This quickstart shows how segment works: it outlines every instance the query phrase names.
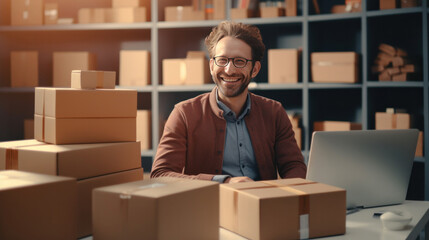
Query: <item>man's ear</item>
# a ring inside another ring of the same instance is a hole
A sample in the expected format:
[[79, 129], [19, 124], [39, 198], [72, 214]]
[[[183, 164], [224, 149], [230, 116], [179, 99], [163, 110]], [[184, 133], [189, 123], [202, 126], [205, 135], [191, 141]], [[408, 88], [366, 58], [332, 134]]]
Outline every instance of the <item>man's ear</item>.
[[213, 74], [214, 62], [215, 61], [211, 58], [209, 62], [209, 66], [211, 75]]
[[256, 61], [253, 68], [251, 77], [253, 78], [256, 77], [259, 72], [261, 68], [261, 64], [260, 61]]

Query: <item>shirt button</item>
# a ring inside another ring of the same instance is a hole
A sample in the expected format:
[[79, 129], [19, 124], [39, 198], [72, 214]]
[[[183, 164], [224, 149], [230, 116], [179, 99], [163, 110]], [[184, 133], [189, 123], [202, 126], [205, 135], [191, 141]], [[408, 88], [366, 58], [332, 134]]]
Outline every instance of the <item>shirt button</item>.
[[242, 147], [242, 143], [240, 143], [239, 146]]

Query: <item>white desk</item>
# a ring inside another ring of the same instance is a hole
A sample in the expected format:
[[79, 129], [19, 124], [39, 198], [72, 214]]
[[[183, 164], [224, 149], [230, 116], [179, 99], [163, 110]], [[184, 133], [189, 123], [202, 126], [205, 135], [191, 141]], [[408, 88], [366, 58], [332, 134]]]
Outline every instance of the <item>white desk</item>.
[[[343, 235], [319, 238], [325, 240], [402, 240], [415, 240], [419, 236], [421, 231], [426, 230], [425, 239], [429, 240], [429, 201], [405, 201], [405, 204], [382, 207], [364, 209], [354, 213], [347, 215], [346, 222], [346, 234]], [[412, 221], [405, 230], [397, 231], [384, 230], [378, 217], [373, 217], [373, 214], [381, 210], [406, 210], [410, 212], [413, 217]], [[240, 236], [223, 228], [220, 228], [220, 240], [246, 240], [246, 238]], [[92, 240], [92, 237], [86, 237], [81, 240]]]

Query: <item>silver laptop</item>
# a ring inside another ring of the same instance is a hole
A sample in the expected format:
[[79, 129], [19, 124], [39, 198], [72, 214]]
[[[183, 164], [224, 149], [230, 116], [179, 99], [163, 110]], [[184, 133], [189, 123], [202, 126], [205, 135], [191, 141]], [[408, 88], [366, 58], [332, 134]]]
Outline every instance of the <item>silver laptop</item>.
[[418, 130], [414, 129], [408, 129], [404, 130], [374, 130], [326, 132], [314, 132], [311, 144], [308, 166], [307, 179], [335, 186], [346, 189], [347, 193], [347, 209], [363, 207], [363, 208], [387, 205], [400, 204], [405, 200], [416, 148], [418, 136]]

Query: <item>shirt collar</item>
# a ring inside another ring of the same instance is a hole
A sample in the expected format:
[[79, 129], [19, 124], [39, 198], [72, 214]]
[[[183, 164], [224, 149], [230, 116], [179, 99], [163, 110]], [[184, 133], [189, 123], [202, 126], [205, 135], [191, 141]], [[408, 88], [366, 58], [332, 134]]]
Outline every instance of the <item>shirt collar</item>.
[[227, 120], [234, 121], [238, 120], [242, 120], [250, 111], [251, 107], [250, 95], [248, 92], [245, 104], [245, 108], [239, 117], [237, 118], [234, 112], [227, 106], [222, 102], [220, 101], [218, 96], [218, 92], [216, 90], [216, 101], [220, 109], [223, 110], [223, 117]]

